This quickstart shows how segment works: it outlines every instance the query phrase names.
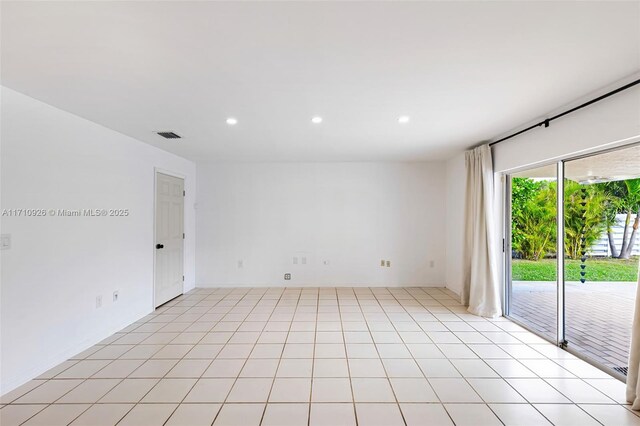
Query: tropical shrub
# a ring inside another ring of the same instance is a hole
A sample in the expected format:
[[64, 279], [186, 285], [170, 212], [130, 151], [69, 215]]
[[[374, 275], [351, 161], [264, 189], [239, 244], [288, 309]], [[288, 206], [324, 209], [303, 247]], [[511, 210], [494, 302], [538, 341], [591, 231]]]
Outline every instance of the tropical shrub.
[[[597, 184], [583, 184], [566, 179], [564, 184], [565, 216], [565, 255], [571, 259], [579, 259], [584, 255], [587, 249], [595, 243], [604, 232], [608, 232], [612, 257], [628, 260], [640, 231], [640, 178]], [[512, 178], [512, 247], [522, 259], [537, 260], [553, 254], [556, 244], [556, 203], [557, 183], [549, 181], [538, 181], [528, 178]], [[616, 215], [622, 213], [626, 215], [623, 239], [619, 252], [615, 246], [612, 235], [612, 230], [616, 223]]]
[[556, 227], [555, 208], [556, 196], [555, 186], [548, 182], [543, 181], [535, 182], [531, 179], [513, 178], [512, 189], [517, 187], [518, 192], [521, 196], [519, 201], [513, 201], [512, 206], [518, 203], [518, 208], [512, 210], [512, 224], [516, 238], [512, 240], [513, 249], [519, 253], [522, 258], [529, 260], [538, 260], [544, 257], [555, 248], [556, 240]]
[[525, 237], [521, 228], [519, 220], [525, 213], [527, 203], [534, 198], [538, 191], [542, 188], [543, 182], [534, 180], [527, 178], [513, 178], [511, 191], [512, 193], [512, 216], [514, 219], [512, 222], [512, 243], [514, 247], [519, 246]]
[[608, 196], [600, 187], [593, 185], [585, 185], [569, 180], [565, 180], [565, 252], [567, 257], [571, 259], [578, 259], [585, 254], [587, 249], [593, 245], [607, 228], [605, 217]]

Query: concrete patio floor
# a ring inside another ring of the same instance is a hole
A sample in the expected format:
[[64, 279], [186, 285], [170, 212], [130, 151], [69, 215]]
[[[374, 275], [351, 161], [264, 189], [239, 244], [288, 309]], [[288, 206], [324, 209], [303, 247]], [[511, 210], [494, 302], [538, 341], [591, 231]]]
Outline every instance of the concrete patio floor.
[[[568, 282], [565, 287], [565, 302], [566, 310], [565, 319], [568, 347], [578, 351], [609, 368], [626, 367], [627, 363], [637, 283], [631, 282], [594, 282], [590, 283]], [[553, 340], [556, 338], [556, 282], [514, 281], [512, 287], [511, 317]]]

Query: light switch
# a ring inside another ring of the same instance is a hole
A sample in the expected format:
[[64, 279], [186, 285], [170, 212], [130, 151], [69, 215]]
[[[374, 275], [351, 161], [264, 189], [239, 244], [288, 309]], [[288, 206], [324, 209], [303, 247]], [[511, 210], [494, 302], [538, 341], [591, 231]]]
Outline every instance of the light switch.
[[0, 239], [0, 249], [3, 250], [7, 250], [11, 248], [11, 235], [9, 234], [1, 234]]

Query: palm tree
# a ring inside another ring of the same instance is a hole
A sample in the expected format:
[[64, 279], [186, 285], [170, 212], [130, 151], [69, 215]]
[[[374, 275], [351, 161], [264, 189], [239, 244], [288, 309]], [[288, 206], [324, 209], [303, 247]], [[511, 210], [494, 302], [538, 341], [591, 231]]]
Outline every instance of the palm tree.
[[[640, 225], [640, 178], [623, 181], [624, 185], [624, 196], [621, 200], [621, 206], [626, 215], [625, 222], [622, 245], [618, 258], [623, 259], [629, 259], [633, 250], [638, 229]], [[631, 221], [633, 213], [635, 213], [635, 218], [633, 221], [633, 225], [631, 225]], [[631, 226], [631, 234], [629, 237], [628, 235], [630, 224]]]
[[[614, 181], [596, 185], [604, 189], [607, 194], [607, 199], [604, 218], [606, 226], [611, 254], [611, 258], [628, 259], [632, 253], [640, 223], [640, 178], [618, 181]], [[616, 215], [621, 213], [626, 215], [622, 242], [619, 252], [615, 245], [613, 237], [613, 228], [617, 223]], [[631, 227], [631, 234], [628, 233]], [[635, 219], [632, 218], [635, 213]]]
[[615, 244], [613, 233], [613, 229], [617, 223], [617, 215], [618, 207], [616, 201], [618, 200], [612, 197], [605, 205], [604, 222], [606, 229], [608, 240], [609, 247], [611, 254], [611, 258], [617, 258], [619, 254], [618, 250]]

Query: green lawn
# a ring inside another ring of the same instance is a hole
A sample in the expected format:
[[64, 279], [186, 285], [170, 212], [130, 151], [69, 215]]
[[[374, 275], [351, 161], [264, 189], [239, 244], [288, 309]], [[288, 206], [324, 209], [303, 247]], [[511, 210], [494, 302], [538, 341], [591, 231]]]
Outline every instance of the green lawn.
[[[585, 269], [587, 282], [600, 281], [638, 281], [638, 256], [629, 260], [607, 259], [587, 259]], [[545, 259], [538, 261], [531, 261], [514, 259], [512, 262], [512, 279], [519, 281], [556, 281], [556, 259]], [[579, 281], [580, 277], [580, 260], [565, 260], [566, 270], [566, 281]]]

